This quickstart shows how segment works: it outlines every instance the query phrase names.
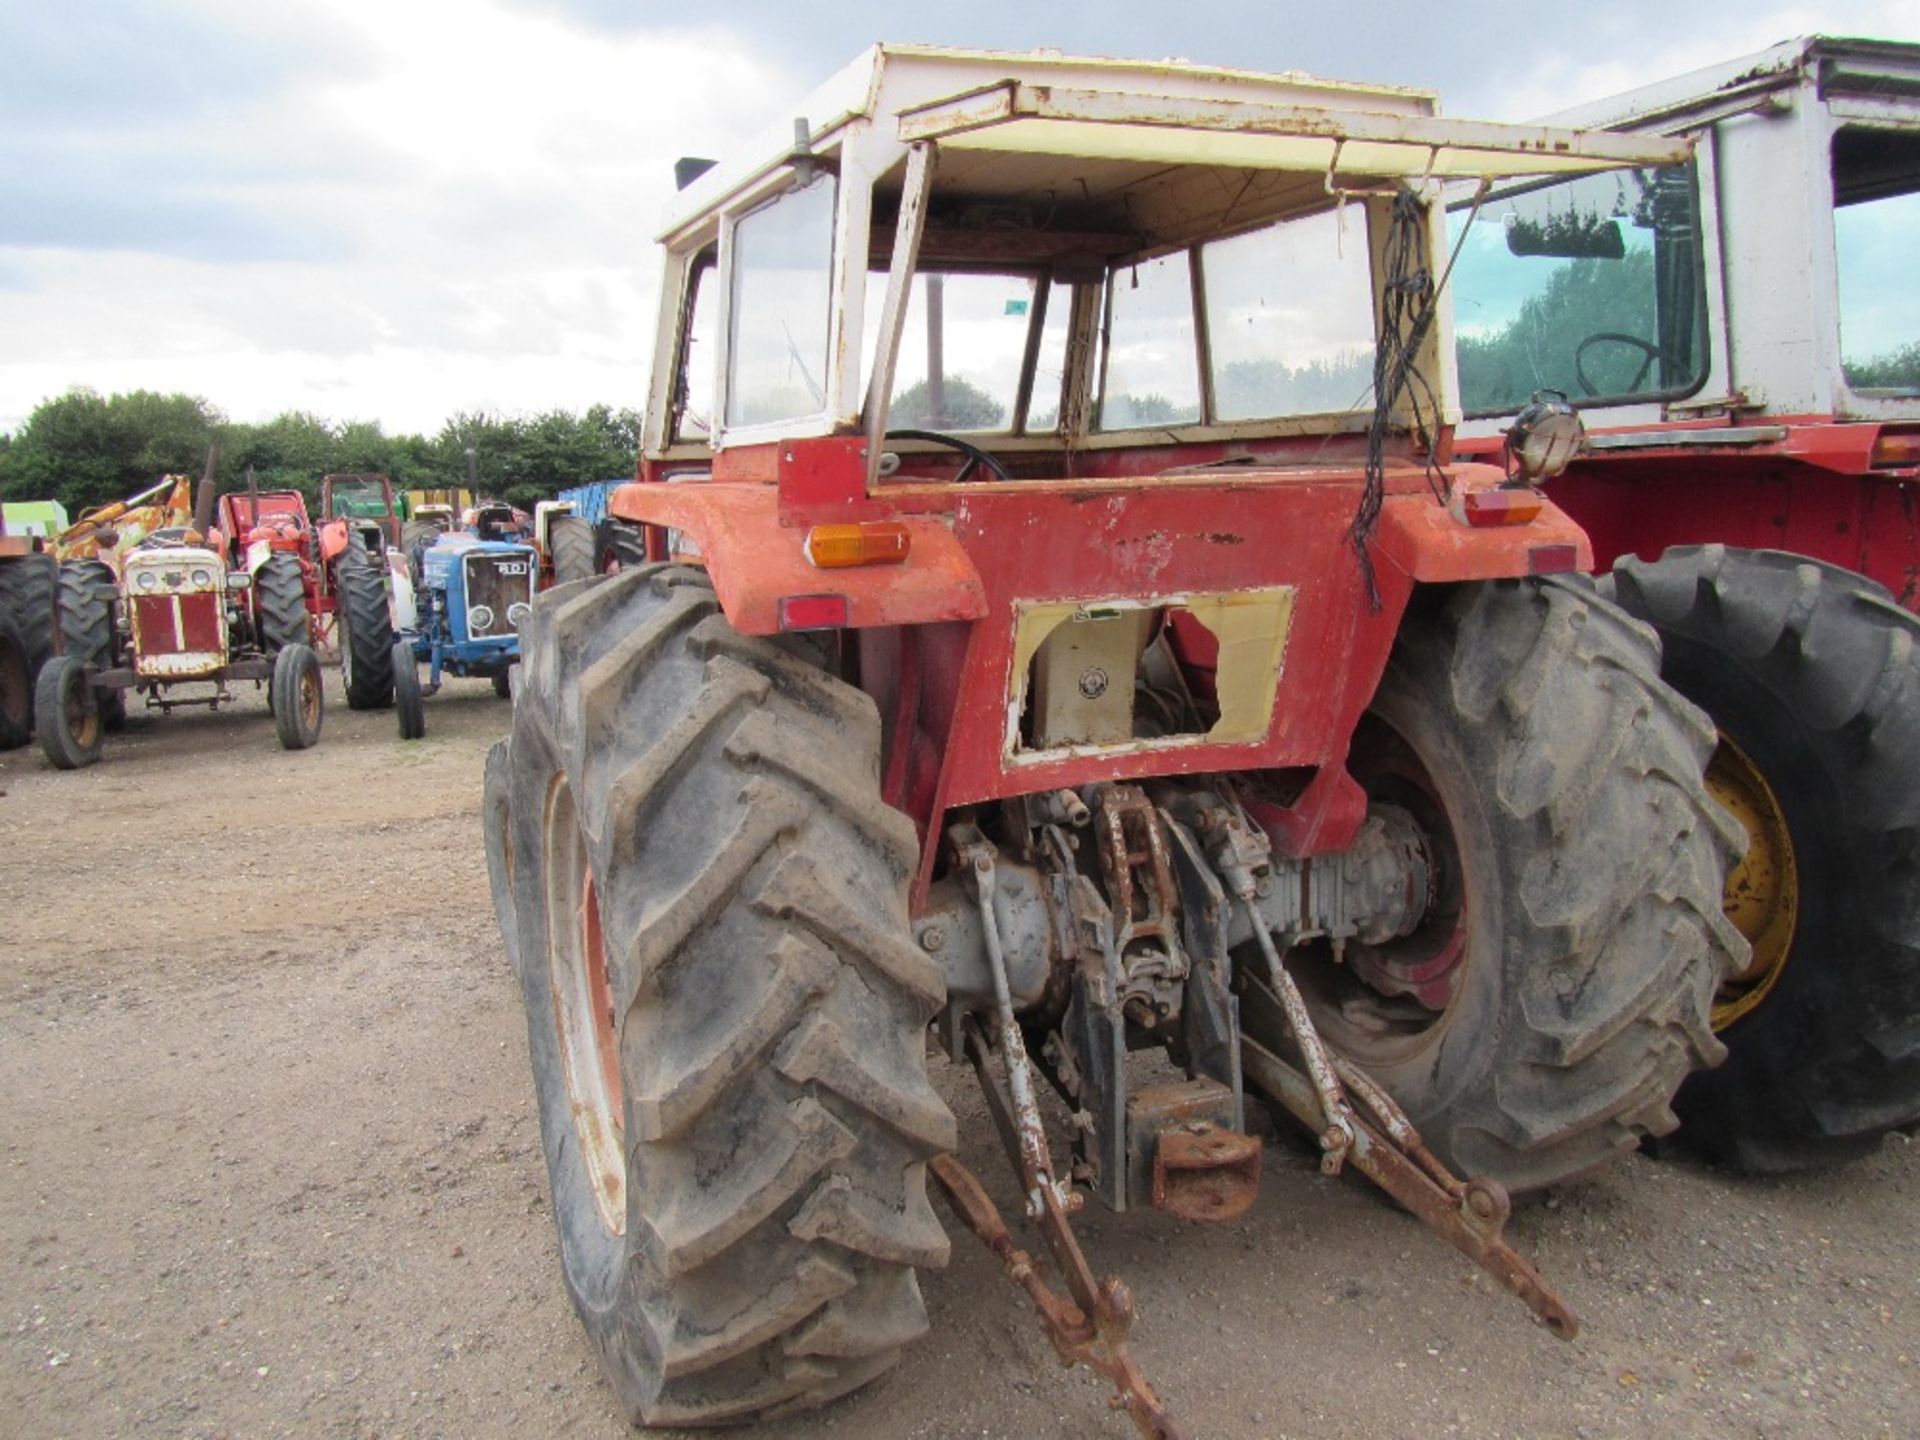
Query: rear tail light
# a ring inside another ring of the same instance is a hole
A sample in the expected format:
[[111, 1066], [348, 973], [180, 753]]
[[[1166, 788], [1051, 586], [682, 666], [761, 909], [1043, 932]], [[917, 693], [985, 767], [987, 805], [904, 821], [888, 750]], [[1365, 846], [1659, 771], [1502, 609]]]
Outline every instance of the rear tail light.
[[910, 549], [910, 536], [905, 526], [896, 522], [865, 522], [853, 524], [818, 524], [808, 531], [805, 542], [805, 556], [816, 568], [840, 568], [869, 565], [902, 563]]
[[1870, 464], [1876, 467], [1902, 467], [1920, 465], [1920, 431], [1899, 431], [1883, 430], [1876, 440], [1871, 453]]
[[1462, 515], [1468, 525], [1477, 528], [1514, 526], [1529, 523], [1541, 512], [1543, 502], [1538, 494], [1528, 488], [1496, 488], [1464, 491], [1461, 499]]

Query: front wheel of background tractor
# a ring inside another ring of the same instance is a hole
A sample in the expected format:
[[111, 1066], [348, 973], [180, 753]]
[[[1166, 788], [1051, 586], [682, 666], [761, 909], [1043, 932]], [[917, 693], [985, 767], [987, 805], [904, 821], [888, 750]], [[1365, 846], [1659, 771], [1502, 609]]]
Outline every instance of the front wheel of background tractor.
[[1659, 682], [1653, 634], [1583, 587], [1549, 580], [1464, 585], [1407, 616], [1371, 709], [1355, 736], [1349, 766], [1373, 805], [1394, 806], [1417, 823], [1432, 870], [1430, 909], [1413, 933], [1385, 944], [1305, 947], [1291, 963], [1326, 1038], [1387, 1086], [1437, 1152], [1458, 1168], [1522, 1191], [1572, 1179], [1676, 1124], [1669, 1102], [1690, 1071], [1723, 1055], [1707, 1020], [1714, 990], [1746, 950], [1719, 907], [1723, 876], [1739, 842], [1738, 826], [1708, 797], [1701, 775], [1713, 738], [1704, 715]]
[[74, 655], [53, 656], [40, 672], [35, 689], [35, 727], [45, 756], [56, 768], [70, 770], [89, 766], [100, 758], [103, 740], [102, 712], [91, 684], [87, 667]]
[[1753, 961], [1721, 988], [1713, 1020], [1731, 1055], [1724, 1067], [1690, 1081], [1677, 1100], [1686, 1139], [1744, 1169], [1779, 1171], [1845, 1160], [1873, 1149], [1888, 1130], [1920, 1120], [1920, 685], [1920, 622], [1884, 589], [1857, 574], [1795, 555], [1709, 546], [1672, 549], [1656, 563], [1622, 559], [1609, 580], [1621, 604], [1661, 632], [1664, 678], [1709, 712], [1722, 738], [1708, 777], [1753, 836], [1748, 858], [1729, 878], [1727, 911], [1753, 943]]
[[510, 669], [493, 672], [490, 678], [495, 696], [501, 699], [509, 701], [512, 697], [512, 682]]
[[585, 520], [575, 516], [558, 516], [551, 521], [549, 529], [549, 546], [552, 564], [553, 584], [557, 585], [591, 577], [599, 570], [596, 561], [596, 539], [593, 526]]
[[425, 731], [424, 698], [418, 672], [417, 660], [409, 642], [403, 639], [394, 643], [391, 649], [390, 668], [393, 679], [393, 695], [400, 736], [404, 740], [423, 738]]
[[333, 562], [343, 686], [350, 709], [361, 710], [383, 708], [394, 701], [394, 637], [386, 584], [377, 565], [363, 553], [349, 548]]
[[945, 1264], [949, 1245], [926, 1197], [926, 1160], [956, 1143], [954, 1119], [926, 1078], [925, 1027], [945, 997], [942, 972], [911, 940], [906, 899], [919, 848], [912, 824], [880, 799], [878, 714], [870, 698], [765, 642], [736, 634], [698, 571], [656, 565], [541, 595], [525, 627], [512, 737], [488, 769], [488, 849], [496, 909], [519, 975], [565, 1281], [624, 1410], [648, 1426], [748, 1422], [830, 1401], [881, 1374], [928, 1328], [916, 1271]]
[[324, 712], [323, 684], [317, 654], [304, 643], [294, 642], [287, 645], [276, 653], [270, 682], [269, 696], [279, 742], [288, 750], [311, 748], [319, 738]]
[[254, 578], [255, 601], [253, 609], [258, 623], [260, 649], [271, 656], [294, 644], [310, 645], [312, 637], [307, 606], [303, 571], [298, 558], [284, 551], [269, 554]]
[[[59, 625], [63, 652], [94, 670], [112, 669], [119, 663], [121, 646], [118, 616], [118, 579], [110, 566], [100, 560], [80, 560], [61, 564], [58, 576]], [[116, 690], [95, 696], [101, 722], [109, 732], [123, 730], [126, 720], [125, 691]]]
[[53, 652], [55, 633], [55, 599], [59, 567], [50, 555], [37, 553], [0, 560], [0, 626], [12, 625], [24, 669], [24, 692], [17, 697], [23, 711], [22, 728], [17, 730], [0, 720], [0, 751], [27, 744], [32, 732], [33, 687], [41, 668]]

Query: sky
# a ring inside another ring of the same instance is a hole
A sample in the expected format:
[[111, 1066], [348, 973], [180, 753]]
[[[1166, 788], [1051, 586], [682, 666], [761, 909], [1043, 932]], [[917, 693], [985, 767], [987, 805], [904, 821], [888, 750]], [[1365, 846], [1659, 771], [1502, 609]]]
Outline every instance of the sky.
[[262, 421], [289, 409], [432, 434], [454, 411], [643, 406], [659, 268], [652, 244], [678, 155], [720, 155], [787, 116], [797, 100], [876, 39], [1162, 57], [1432, 87], [1454, 116], [1523, 119], [1812, 32], [1920, 40], [1920, 0], [1773, 4], [1766, 0], [1615, 0], [1603, 7], [1516, 7], [1469, 0], [1449, 6], [1382, 0], [1335, 8], [1278, 1], [976, 0], [962, 7], [742, 0], [666, 5], [644, 0], [273, 0], [0, 0], [0, 432], [17, 428], [37, 404], [72, 387], [198, 393], [233, 420]]

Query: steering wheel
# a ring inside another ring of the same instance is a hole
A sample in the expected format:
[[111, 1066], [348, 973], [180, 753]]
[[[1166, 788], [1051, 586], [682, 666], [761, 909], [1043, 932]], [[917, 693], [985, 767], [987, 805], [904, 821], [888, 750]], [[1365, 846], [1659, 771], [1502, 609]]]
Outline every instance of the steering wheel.
[[1604, 393], [1594, 383], [1584, 370], [1584, 358], [1589, 348], [1602, 343], [1618, 343], [1638, 349], [1643, 353], [1643, 358], [1631, 381], [1623, 391], [1607, 393], [1637, 394], [1654, 363], [1664, 357], [1659, 347], [1641, 337], [1621, 332], [1597, 332], [1584, 338], [1576, 348], [1574, 356], [1576, 377], [1585, 396], [1596, 397]]
[[919, 429], [903, 428], [888, 430], [883, 438], [917, 440], [937, 444], [954, 450], [965, 456], [966, 460], [954, 477], [953, 483], [963, 483], [977, 466], [987, 468], [997, 479], [1011, 481], [1013, 477], [994, 456], [970, 442], [948, 434]]

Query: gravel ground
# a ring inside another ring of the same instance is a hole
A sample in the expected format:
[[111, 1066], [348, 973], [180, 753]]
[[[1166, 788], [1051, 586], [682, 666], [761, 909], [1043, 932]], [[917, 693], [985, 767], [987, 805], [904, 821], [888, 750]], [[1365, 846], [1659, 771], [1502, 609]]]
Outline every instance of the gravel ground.
[[[0, 915], [0, 1435], [611, 1437], [626, 1433], [561, 1289], [527, 1071], [523, 1018], [491, 918], [477, 816], [482, 757], [507, 715], [484, 683], [456, 682], [428, 703], [429, 738], [403, 747], [390, 714], [349, 713], [334, 690], [320, 747], [281, 753], [260, 698], [222, 714], [135, 719], [94, 769], [59, 775], [33, 749], [0, 756]], [[1327, 1181], [1286, 1134], [1270, 1143], [1260, 1203], [1236, 1226], [1190, 1230], [1162, 1217], [1088, 1212], [1081, 1231], [1097, 1268], [1123, 1274], [1138, 1299], [1135, 1353], [1177, 1413], [1200, 1435], [1323, 1437], [1910, 1436], [1918, 1433], [1920, 1149], [1898, 1137], [1874, 1158], [1828, 1175], [1739, 1181], [1682, 1155], [1630, 1161], [1588, 1185], [1522, 1205], [1512, 1231], [1587, 1322], [1576, 1343], [1555, 1342], [1449, 1249], [1352, 1180]], [[925, 1282], [935, 1330], [899, 1369], [868, 1390], [780, 1433], [859, 1437], [1126, 1436], [1091, 1376], [1062, 1372], [1019, 1298], [970, 1238], [954, 1226], [954, 1263]], [[982, 1111], [960, 1071], [938, 1066], [936, 1079], [961, 1113], [964, 1157], [1012, 1209]]]

